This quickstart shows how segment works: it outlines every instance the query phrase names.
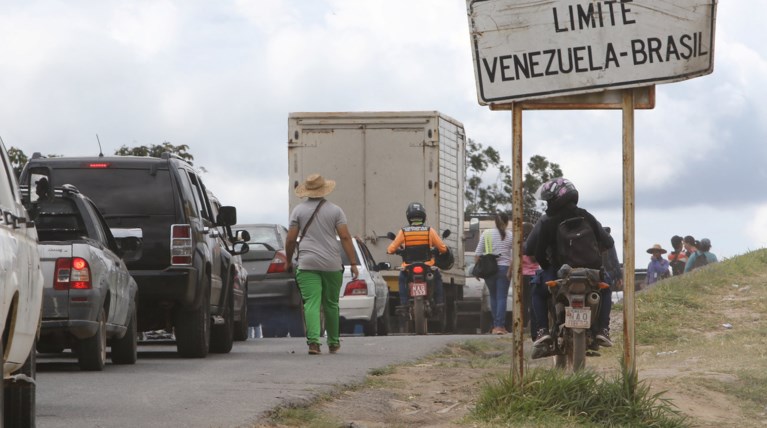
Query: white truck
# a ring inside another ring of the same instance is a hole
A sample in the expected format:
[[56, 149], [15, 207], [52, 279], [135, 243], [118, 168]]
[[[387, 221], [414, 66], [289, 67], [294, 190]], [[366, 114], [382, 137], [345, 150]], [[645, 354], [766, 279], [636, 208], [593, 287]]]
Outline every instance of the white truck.
[[[298, 112], [290, 113], [288, 122], [289, 202], [291, 211], [300, 201], [293, 191], [309, 174], [318, 173], [337, 182], [335, 190], [326, 198], [345, 210], [350, 232], [365, 241], [376, 262], [388, 262], [394, 267], [401, 265], [401, 257], [385, 253], [390, 242], [386, 232], [396, 232], [407, 223], [405, 212], [409, 202], [421, 202], [426, 208], [428, 224], [441, 232], [449, 228], [452, 234], [444, 240], [456, 257], [453, 269], [443, 272], [446, 299], [447, 331], [456, 331], [456, 324], [460, 318], [465, 280], [464, 265], [464, 188], [466, 140], [463, 124], [437, 111], [410, 111], [406, 112]], [[398, 298], [397, 270], [382, 271], [390, 289], [390, 311], [394, 311]], [[478, 319], [479, 307], [477, 303], [475, 311]]]
[[39, 333], [43, 290], [43, 277], [38, 252], [37, 233], [35, 225], [22, 204], [22, 194], [17, 183], [13, 169], [4, 145], [0, 142], [0, 327], [2, 334], [0, 345], [3, 368], [3, 386], [0, 390], [0, 426], [11, 427], [22, 427], [35, 426], [36, 366], [35, 342]]

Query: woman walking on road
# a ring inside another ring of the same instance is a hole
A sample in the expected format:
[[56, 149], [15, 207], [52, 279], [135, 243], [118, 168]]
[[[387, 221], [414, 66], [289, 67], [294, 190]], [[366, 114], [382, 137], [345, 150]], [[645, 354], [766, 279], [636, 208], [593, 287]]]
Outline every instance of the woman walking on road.
[[513, 240], [507, 230], [509, 219], [508, 214], [499, 211], [495, 217], [495, 228], [486, 230], [482, 235], [475, 251], [475, 263], [479, 262], [479, 257], [484, 254], [494, 254], [498, 256], [497, 260], [498, 268], [497, 274], [484, 280], [489, 291], [490, 306], [493, 322], [491, 333], [500, 335], [509, 333], [505, 328], [506, 322], [507, 299], [510, 285], [510, 269]]
[[344, 212], [340, 207], [324, 199], [335, 188], [335, 181], [324, 179], [320, 174], [311, 174], [304, 183], [295, 188], [296, 196], [308, 199], [296, 206], [290, 216], [290, 223], [285, 248], [287, 260], [286, 269], [293, 270], [293, 252], [297, 252], [297, 262], [296, 279], [302, 295], [307, 341], [309, 349], [308, 353], [314, 355], [320, 354], [320, 333], [321, 327], [320, 306], [324, 311], [329, 351], [332, 355], [340, 350], [339, 311], [339, 296], [343, 275], [343, 267], [337, 235], [350, 262], [353, 281], [358, 277], [357, 260]]

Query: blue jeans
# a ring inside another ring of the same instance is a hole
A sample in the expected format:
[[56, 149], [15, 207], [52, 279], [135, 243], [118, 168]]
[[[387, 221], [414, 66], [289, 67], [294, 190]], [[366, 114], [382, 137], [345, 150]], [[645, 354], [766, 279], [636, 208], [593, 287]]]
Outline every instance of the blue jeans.
[[507, 308], [507, 300], [510, 284], [510, 280], [506, 277], [510, 266], [498, 265], [498, 272], [492, 277], [485, 279], [485, 283], [489, 290], [490, 306], [493, 322], [493, 327], [505, 327], [505, 320]]
[[[400, 305], [407, 305], [409, 302], [409, 288], [407, 282], [407, 274], [403, 269], [399, 275], [398, 281], [399, 285], [399, 290]], [[443, 284], [440, 271], [438, 270], [433, 270], [432, 272], [434, 276], [434, 284], [435, 288], [434, 291], [435, 303], [440, 303], [444, 302], [444, 293]]]
[[532, 303], [533, 317], [535, 321], [535, 325], [537, 329], [543, 328], [549, 331], [548, 318], [548, 304], [551, 294], [546, 283], [547, 281], [556, 280], [557, 276], [556, 272], [551, 269], [538, 270], [532, 281]]

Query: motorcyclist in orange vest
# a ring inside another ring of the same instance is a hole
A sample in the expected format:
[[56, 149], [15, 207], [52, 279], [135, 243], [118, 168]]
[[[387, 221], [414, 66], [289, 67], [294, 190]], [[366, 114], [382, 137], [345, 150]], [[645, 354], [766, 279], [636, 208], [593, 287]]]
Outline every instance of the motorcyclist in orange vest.
[[[399, 275], [399, 288], [400, 306], [406, 306], [409, 300], [407, 278], [404, 268], [410, 263], [417, 261], [422, 261], [431, 266], [435, 265], [435, 260], [431, 250], [435, 247], [441, 255], [447, 252], [448, 248], [434, 229], [425, 225], [426, 214], [422, 204], [414, 201], [407, 206], [406, 215], [409, 225], [401, 229], [387, 249], [387, 253], [394, 254], [398, 249], [402, 250], [403, 261], [402, 265], [403, 269]], [[444, 304], [444, 293], [441, 275], [438, 269], [434, 269], [435, 301], [438, 308], [442, 308]]]

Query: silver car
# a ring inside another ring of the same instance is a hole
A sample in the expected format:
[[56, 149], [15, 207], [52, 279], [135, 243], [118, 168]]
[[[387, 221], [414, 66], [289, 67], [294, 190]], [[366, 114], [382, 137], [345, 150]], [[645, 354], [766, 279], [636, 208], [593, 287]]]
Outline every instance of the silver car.
[[358, 262], [359, 275], [356, 281], [352, 281], [349, 261], [343, 249], [341, 251], [343, 263], [345, 267], [339, 302], [341, 325], [341, 331], [347, 333], [353, 333], [356, 326], [361, 325], [364, 336], [389, 335], [389, 289], [380, 271], [391, 269], [390, 263], [376, 263], [369, 250], [361, 239], [354, 237], [353, 242]]

